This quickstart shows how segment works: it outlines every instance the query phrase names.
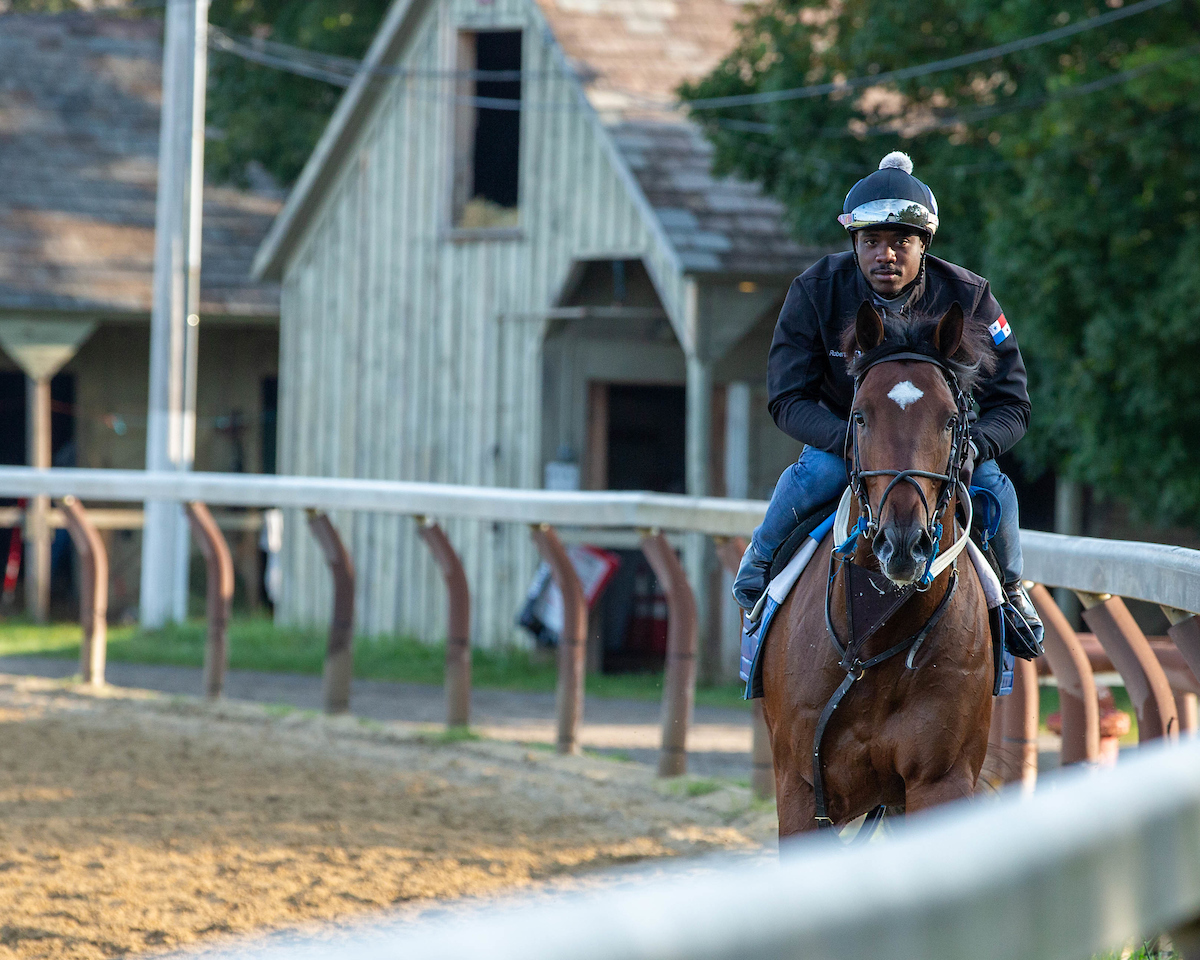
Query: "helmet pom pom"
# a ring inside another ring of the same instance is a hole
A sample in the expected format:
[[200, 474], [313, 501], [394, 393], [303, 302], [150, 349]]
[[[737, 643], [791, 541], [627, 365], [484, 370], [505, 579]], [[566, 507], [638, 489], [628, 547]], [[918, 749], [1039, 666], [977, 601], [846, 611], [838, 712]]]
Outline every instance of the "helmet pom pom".
[[912, 174], [913, 168], [913, 163], [910, 157], [906, 153], [899, 151], [893, 151], [888, 154], [879, 162], [879, 169], [882, 170], [892, 168], [897, 168], [908, 174]]

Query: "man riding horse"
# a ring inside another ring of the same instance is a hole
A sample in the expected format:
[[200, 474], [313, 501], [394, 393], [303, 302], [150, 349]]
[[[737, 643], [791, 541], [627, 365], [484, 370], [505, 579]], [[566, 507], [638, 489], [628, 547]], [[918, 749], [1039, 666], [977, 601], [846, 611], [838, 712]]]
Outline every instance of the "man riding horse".
[[[970, 452], [962, 471], [963, 482], [991, 492], [1001, 507], [999, 527], [991, 542], [1000, 567], [1006, 597], [1040, 640], [1042, 625], [1023, 586], [1018, 504], [1014, 488], [994, 460], [1024, 436], [1031, 411], [1025, 368], [1016, 339], [985, 278], [926, 253], [939, 224], [936, 199], [928, 186], [913, 176], [909, 156], [894, 151], [848, 192], [839, 221], [851, 235], [852, 251], [826, 256], [793, 281], [778, 319], [768, 362], [769, 409], [778, 427], [804, 445], [800, 458], [781, 475], [762, 523], [754, 532], [735, 579], [733, 594], [743, 610], [752, 610], [766, 588], [768, 573], [777, 550], [807, 516], [839, 495], [848, 483], [845, 446], [854, 386], [841, 345], [843, 334], [865, 300], [890, 316], [943, 315], [954, 302], [962, 305], [968, 321], [982, 322], [992, 336], [995, 369], [974, 391], [980, 413], [969, 429]], [[883, 549], [905, 550], [908, 544], [882, 544]]]

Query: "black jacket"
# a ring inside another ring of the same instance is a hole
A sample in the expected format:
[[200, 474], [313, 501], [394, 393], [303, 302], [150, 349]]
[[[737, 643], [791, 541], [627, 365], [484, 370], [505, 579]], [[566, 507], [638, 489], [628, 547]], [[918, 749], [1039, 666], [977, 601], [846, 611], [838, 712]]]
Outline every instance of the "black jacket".
[[[843, 330], [854, 321], [860, 304], [875, 297], [849, 251], [824, 257], [793, 281], [778, 319], [768, 361], [769, 409], [778, 427], [794, 439], [840, 456], [843, 451], [853, 387], [840, 346]], [[1026, 372], [1015, 336], [1011, 333], [996, 346], [996, 370], [973, 391], [981, 413], [970, 431], [981, 462], [1006, 452], [1025, 434], [1031, 413]], [[986, 280], [945, 260], [926, 255], [924, 276], [910, 293], [905, 309], [940, 316], [957, 300], [968, 317], [989, 327], [1003, 316]]]

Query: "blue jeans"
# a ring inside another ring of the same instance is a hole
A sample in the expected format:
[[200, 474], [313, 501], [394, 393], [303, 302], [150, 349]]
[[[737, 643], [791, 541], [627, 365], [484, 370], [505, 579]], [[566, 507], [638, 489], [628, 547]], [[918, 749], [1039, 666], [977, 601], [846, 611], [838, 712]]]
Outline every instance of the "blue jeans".
[[[837, 497], [849, 483], [843, 458], [806, 445], [797, 461], [786, 469], [780, 477], [762, 523], [753, 533], [753, 545], [760, 557], [771, 557], [796, 526], [819, 506]], [[999, 469], [994, 459], [977, 465], [971, 484], [990, 490], [998, 499], [1003, 510], [1000, 525], [992, 544], [1003, 572], [1005, 585], [1021, 579], [1023, 564], [1019, 531], [1019, 513], [1016, 493], [1010, 481]]]

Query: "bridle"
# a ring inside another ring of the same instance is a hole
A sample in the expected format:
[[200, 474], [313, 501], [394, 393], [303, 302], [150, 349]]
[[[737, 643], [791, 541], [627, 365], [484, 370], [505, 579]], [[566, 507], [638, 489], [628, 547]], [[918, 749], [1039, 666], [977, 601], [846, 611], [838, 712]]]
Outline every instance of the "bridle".
[[[917, 590], [926, 591], [932, 584], [931, 570], [938, 553], [943, 530], [942, 518], [955, 492], [959, 475], [969, 450], [969, 421], [970, 397], [959, 386], [955, 373], [940, 357], [930, 354], [899, 349], [876, 358], [856, 376], [854, 393], [855, 399], [867, 373], [879, 364], [897, 361], [914, 361], [934, 364], [941, 370], [955, 399], [957, 408], [954, 437], [945, 470], [941, 473], [919, 470], [864, 470], [861, 463], [856, 416], [852, 414], [847, 435], [844, 455], [852, 494], [857, 500], [861, 511], [857, 531], [870, 543], [879, 532], [879, 520], [889, 496], [902, 481], [914, 486], [926, 514], [926, 532], [934, 545]], [[864, 478], [887, 476], [892, 478], [881, 496], [877, 512], [872, 510]], [[931, 479], [941, 484], [937, 501], [932, 511], [917, 478]]]
[[[960, 388], [953, 370], [937, 355], [898, 348], [874, 358], [855, 378], [855, 398], [867, 373], [881, 363], [905, 360], [936, 364], [942, 372], [954, 396], [957, 409], [954, 438], [944, 473], [919, 470], [863, 470], [861, 462], [856, 421], [852, 416], [847, 435], [845, 454], [850, 485], [834, 526], [834, 546], [831, 552], [825, 607], [826, 628], [846, 675], [823, 709], [814, 732], [813, 755], [814, 816], [820, 828], [834, 827], [827, 810], [820, 751], [823, 734], [838, 705], [853, 686], [870, 668], [908, 650], [906, 667], [913, 670], [916, 653], [945, 613], [957, 589], [957, 555], [969, 535], [970, 519], [962, 535], [964, 541], [938, 559], [943, 531], [943, 518], [957, 490], [963, 489], [959, 476], [969, 450], [970, 396]], [[878, 533], [880, 516], [892, 491], [905, 481], [915, 487], [926, 512], [926, 531], [934, 545], [922, 576], [913, 584], [895, 591], [877, 624], [855, 637], [851, 575], [864, 569], [851, 562], [860, 536], [870, 543]], [[936, 609], [920, 630], [880, 653], [864, 659], [862, 655], [866, 642], [915, 592], [926, 592], [945, 568], [952, 570], [946, 590]], [[845, 588], [847, 637], [843, 642], [835, 628], [831, 611], [835, 580], [842, 569], [847, 570]], [[876, 510], [872, 509], [863, 479], [882, 476], [891, 477]], [[881, 806], [871, 811], [854, 841], [869, 839], [885, 810]], [[931, 479], [941, 484], [933, 510], [916, 478]], [[852, 530], [846, 527], [849, 496], [858, 500], [860, 515]]]

